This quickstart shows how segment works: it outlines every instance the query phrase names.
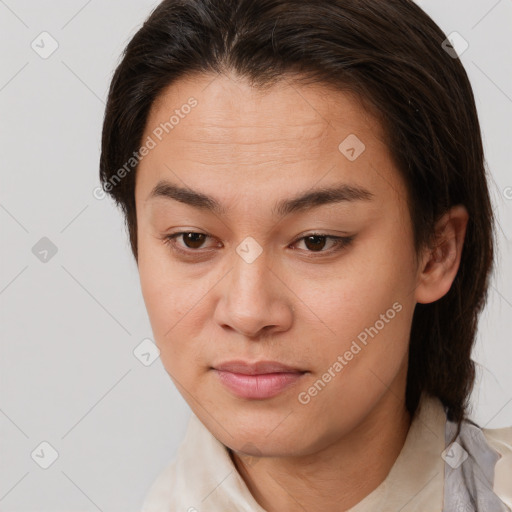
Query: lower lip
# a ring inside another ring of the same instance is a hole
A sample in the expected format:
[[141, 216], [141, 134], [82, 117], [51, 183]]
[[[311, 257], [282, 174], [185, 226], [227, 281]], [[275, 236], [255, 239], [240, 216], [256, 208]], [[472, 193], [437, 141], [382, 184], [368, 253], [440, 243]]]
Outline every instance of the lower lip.
[[249, 399], [265, 399], [275, 396], [298, 381], [305, 373], [274, 373], [255, 375], [249, 375], [217, 370], [215, 371], [223, 384], [239, 397]]

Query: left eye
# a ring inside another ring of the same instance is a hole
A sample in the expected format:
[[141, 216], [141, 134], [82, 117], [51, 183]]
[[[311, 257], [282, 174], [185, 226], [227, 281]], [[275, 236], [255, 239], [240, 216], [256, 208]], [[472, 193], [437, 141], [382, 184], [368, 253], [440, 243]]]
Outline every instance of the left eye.
[[[332, 236], [321, 234], [310, 234], [305, 236], [298, 239], [295, 243], [302, 241], [304, 241], [305, 246], [308, 248], [308, 252], [330, 252], [340, 250], [345, 247], [349, 245], [352, 240], [353, 240], [354, 236], [346, 237], [342, 237]], [[326, 240], [331, 240], [332, 244], [330, 249], [326, 250], [322, 250], [326, 245]]]
[[[355, 237], [354, 235], [342, 237], [315, 233], [301, 237], [291, 244], [292, 246], [303, 240], [306, 247], [306, 252], [315, 253], [329, 253], [341, 250], [349, 245]], [[203, 233], [195, 232], [178, 232], [164, 237], [164, 243], [170, 245], [171, 249], [180, 253], [187, 254], [199, 253], [199, 250], [203, 244], [210, 236]], [[327, 250], [323, 250], [327, 244], [327, 240], [331, 240], [331, 248]], [[176, 241], [180, 236], [184, 245], [177, 244]]]

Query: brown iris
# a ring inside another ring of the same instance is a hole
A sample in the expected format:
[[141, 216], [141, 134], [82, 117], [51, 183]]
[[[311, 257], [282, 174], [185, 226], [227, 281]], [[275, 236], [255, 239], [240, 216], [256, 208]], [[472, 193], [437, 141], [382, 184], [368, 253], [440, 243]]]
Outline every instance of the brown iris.
[[311, 235], [304, 238], [304, 242], [308, 249], [315, 251], [316, 250], [322, 250], [325, 245], [326, 236], [315, 235]]
[[196, 249], [200, 248], [205, 239], [206, 235], [202, 233], [186, 233], [184, 234], [183, 235], [183, 239], [188, 248], [195, 249]]

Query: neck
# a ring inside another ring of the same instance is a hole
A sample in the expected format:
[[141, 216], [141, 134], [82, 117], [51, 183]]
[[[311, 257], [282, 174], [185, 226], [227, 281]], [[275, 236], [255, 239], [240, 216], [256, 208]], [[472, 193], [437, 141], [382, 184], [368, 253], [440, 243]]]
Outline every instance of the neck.
[[268, 512], [280, 512], [297, 511], [298, 507], [309, 512], [332, 510], [347, 510], [357, 504], [383, 482], [397, 458], [404, 444], [412, 420], [405, 406], [405, 398], [398, 400], [395, 390], [389, 390], [358, 427], [342, 438], [338, 439], [314, 454], [300, 457], [263, 457], [258, 459], [256, 464], [253, 459], [230, 452], [234, 464], [257, 502]]

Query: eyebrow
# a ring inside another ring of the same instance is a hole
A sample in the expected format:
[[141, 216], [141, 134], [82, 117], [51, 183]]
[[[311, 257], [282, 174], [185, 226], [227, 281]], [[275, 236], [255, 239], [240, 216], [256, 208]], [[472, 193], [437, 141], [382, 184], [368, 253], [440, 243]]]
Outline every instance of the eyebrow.
[[[272, 215], [285, 216], [324, 205], [344, 202], [350, 202], [364, 200], [371, 200], [375, 195], [363, 187], [346, 184], [340, 184], [335, 186], [318, 188], [308, 191], [292, 198], [278, 201], [272, 209]], [[157, 183], [148, 196], [148, 200], [154, 198], [165, 198], [175, 200], [201, 210], [208, 211], [220, 215], [226, 215], [226, 210], [219, 201], [212, 197], [188, 188], [184, 188], [162, 179]]]

